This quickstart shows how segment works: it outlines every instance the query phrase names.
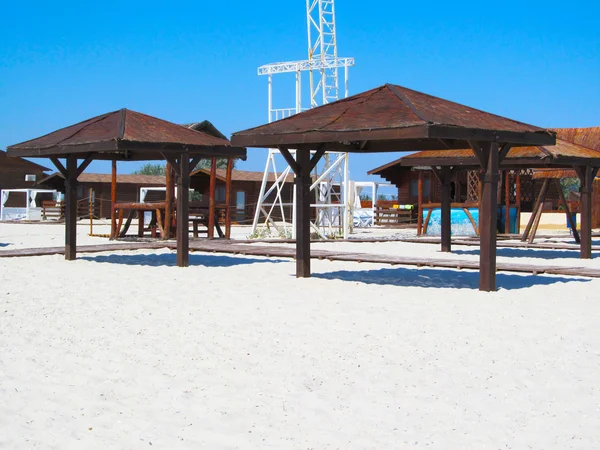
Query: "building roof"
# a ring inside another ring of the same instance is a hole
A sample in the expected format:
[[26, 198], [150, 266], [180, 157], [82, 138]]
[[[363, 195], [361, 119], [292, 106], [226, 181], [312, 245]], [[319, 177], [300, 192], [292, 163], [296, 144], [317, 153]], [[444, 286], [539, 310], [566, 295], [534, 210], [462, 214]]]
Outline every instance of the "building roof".
[[52, 170], [48, 168], [27, 160], [23, 158], [9, 158], [5, 151], [0, 150], [0, 170], [19, 170], [37, 172], [41, 171], [43, 172]]
[[387, 84], [377, 88], [261, 126], [234, 133], [231, 140], [234, 145], [253, 147], [269, 147], [283, 146], [292, 148], [306, 144], [322, 144], [321, 149], [355, 152], [397, 151], [408, 150], [436, 150], [450, 148], [469, 148], [467, 140], [509, 142], [515, 145], [551, 145], [555, 142], [553, 132], [399, 86]]
[[[117, 174], [117, 184], [132, 184], [152, 186], [153, 185], [162, 186], [166, 186], [165, 176], [142, 175], [136, 174]], [[83, 183], [112, 183], [112, 174], [105, 174], [87, 173], [83, 172], [78, 178], [78, 182]], [[39, 181], [38, 184], [42, 184], [58, 177], [60, 178], [64, 178], [62, 174], [57, 172]]]
[[[232, 181], [249, 182], [262, 182], [264, 173], [255, 171], [250, 171], [232, 170]], [[191, 177], [205, 175], [210, 177], [210, 169], [201, 168], [191, 173]], [[222, 181], [226, 180], [226, 169], [216, 169], [216, 175], [218, 180]], [[294, 177], [293, 173], [289, 173], [284, 182], [294, 182]], [[268, 182], [274, 183], [276, 179], [275, 174], [271, 172], [268, 177]]]
[[589, 127], [585, 128], [559, 128], [553, 129], [557, 134], [558, 138], [583, 146], [600, 151], [600, 127]]
[[[94, 155], [94, 159], [150, 160], [165, 159], [162, 153], [176, 154], [186, 150], [191, 156], [198, 155], [245, 158], [245, 149], [232, 147], [228, 140], [205, 131], [199, 131], [127, 109], [116, 110], [55, 131], [41, 137], [8, 147], [8, 156], [31, 156], [46, 157], [51, 156], [62, 157], [68, 154]], [[206, 124], [205, 129], [210, 128]]]
[[[532, 178], [535, 179], [544, 179], [549, 178], [553, 179], [572, 178], [579, 178], [575, 170], [567, 169], [535, 169]], [[596, 175], [596, 180], [600, 179], [600, 175]]]
[[[600, 165], [600, 151], [595, 150], [565, 141], [557, 138], [555, 146], [539, 146], [517, 147], [511, 148], [501, 163], [500, 167], [511, 167], [515, 166], [526, 167], [570, 167], [576, 164], [586, 165], [591, 164]], [[468, 148], [458, 150], [447, 150], [420, 152], [410, 154], [368, 172], [368, 174], [379, 175], [384, 171], [395, 166], [415, 167], [420, 166], [452, 166], [479, 167], [479, 163], [472, 151]]]

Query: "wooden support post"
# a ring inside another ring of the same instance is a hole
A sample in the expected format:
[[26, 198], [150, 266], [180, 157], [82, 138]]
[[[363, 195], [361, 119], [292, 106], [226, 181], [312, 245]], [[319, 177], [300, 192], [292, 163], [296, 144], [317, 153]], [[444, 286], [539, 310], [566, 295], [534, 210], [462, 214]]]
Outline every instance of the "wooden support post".
[[115, 207], [116, 200], [117, 178], [117, 161], [112, 159], [111, 191], [111, 227], [110, 240], [116, 239], [117, 228]]
[[92, 200], [94, 195], [93, 194], [93, 189], [89, 188], [88, 204], [89, 208], [88, 208], [90, 224], [90, 229], [89, 236], [93, 236], [93, 222], [94, 204]]
[[144, 231], [144, 218], [145, 212], [141, 210], [138, 210], [137, 214], [138, 216], [138, 237], [143, 237]]
[[441, 252], [451, 252], [451, 173], [449, 168], [443, 167], [439, 173], [439, 180], [441, 184]]
[[228, 158], [227, 162], [226, 181], [226, 201], [225, 230], [225, 238], [230, 240], [231, 232], [231, 212], [232, 208], [231, 201], [232, 198], [231, 193], [231, 187], [233, 164], [233, 158]]
[[521, 241], [524, 242], [528, 240], [531, 231], [539, 211], [543, 210], [543, 203], [546, 197], [548, 191], [549, 185], [549, 179], [545, 179], [540, 192], [534, 206], [532, 210], [532, 214], [521, 238]]
[[521, 208], [521, 173], [520, 169], [515, 171], [516, 183], [516, 191], [515, 198], [516, 196], [517, 213], [516, 228], [517, 234], [520, 234], [520, 228], [521, 220], [520, 222]]
[[171, 163], [167, 161], [165, 174], [166, 192], [165, 222], [164, 225], [164, 239], [171, 239], [172, 225], [173, 201], [174, 199], [174, 178], [173, 169]]
[[580, 235], [580, 258], [585, 259], [592, 259], [592, 201], [593, 181], [598, 170], [586, 165], [585, 167], [575, 167], [581, 184], [580, 189], [581, 198], [580, 202], [581, 206], [580, 211], [581, 216]]
[[564, 207], [565, 212], [567, 217], [567, 220], [571, 228], [576, 243], [581, 244], [581, 241], [579, 233], [577, 229], [576, 222], [573, 217], [561, 186], [559, 179], [555, 179], [555, 185], [558, 191], [560, 199]]
[[505, 215], [505, 227], [504, 231], [506, 234], [510, 234], [510, 170], [505, 170], [505, 210], [506, 208]]
[[[423, 171], [419, 169], [418, 174], [418, 206], [417, 229], [417, 233], [419, 237], [422, 234], [423, 224], [422, 210], [423, 200]], [[371, 200], [375, 203], [375, 198]]]
[[76, 260], [77, 212], [77, 157], [74, 155], [68, 155], [66, 168], [67, 174], [65, 181], [65, 260]]
[[480, 278], [479, 289], [482, 291], [496, 291], [496, 248], [497, 226], [497, 196], [499, 173], [499, 152], [498, 143], [494, 142], [488, 143], [486, 142], [481, 144], [481, 152], [482, 160], [487, 163], [481, 178], [480, 216], [479, 219], [480, 243]]
[[189, 264], [189, 187], [190, 183], [189, 162], [189, 157], [188, 153], [182, 153], [179, 162], [179, 171], [177, 179], [178, 190], [177, 201], [177, 265], [180, 267], [187, 267]]
[[298, 166], [298, 171], [295, 178], [296, 196], [296, 277], [307, 278], [311, 276], [310, 267], [310, 188], [311, 183], [310, 170], [310, 151], [307, 149], [298, 149], [296, 153], [296, 162]]
[[215, 205], [216, 183], [216, 157], [212, 157], [211, 162], [210, 180], [209, 199], [209, 207], [208, 230], [208, 239], [214, 239], [215, 217]]

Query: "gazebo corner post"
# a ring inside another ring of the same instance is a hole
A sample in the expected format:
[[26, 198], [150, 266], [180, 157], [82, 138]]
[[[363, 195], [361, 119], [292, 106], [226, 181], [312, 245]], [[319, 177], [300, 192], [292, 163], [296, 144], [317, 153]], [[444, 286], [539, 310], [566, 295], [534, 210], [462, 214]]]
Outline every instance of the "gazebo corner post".
[[216, 193], [216, 175], [217, 161], [216, 157], [212, 157], [211, 160], [210, 178], [209, 191], [209, 207], [208, 226], [207, 237], [210, 239], [214, 239], [215, 219], [215, 211], [216, 203], [215, 199]]
[[451, 252], [451, 183], [452, 169], [448, 167], [431, 167], [432, 171], [440, 183], [441, 189], [441, 252]]
[[593, 181], [597, 173], [598, 169], [590, 166], [575, 167], [580, 181], [581, 206], [580, 247], [580, 259], [592, 259], [592, 199]]
[[231, 211], [232, 207], [231, 202], [231, 194], [232, 174], [234, 161], [231, 157], [227, 159], [226, 180], [226, 212], [225, 221], [225, 239], [231, 239]]
[[116, 215], [115, 206], [116, 201], [117, 179], [117, 162], [114, 158], [111, 163], [111, 225], [110, 240], [116, 239], [117, 229]]
[[311, 183], [310, 170], [310, 150], [303, 148], [296, 151], [296, 160], [298, 172], [296, 173], [295, 182], [296, 193], [297, 197], [296, 202], [296, 278], [307, 278], [311, 276], [310, 261], [310, 188]]
[[189, 156], [187, 152], [180, 155], [178, 166], [179, 171], [177, 179], [177, 185], [178, 189], [177, 198], [177, 209], [176, 213], [177, 221], [177, 265], [180, 267], [189, 267], [189, 188], [190, 184], [189, 161]]
[[164, 234], [163, 239], [170, 239], [172, 231], [171, 229], [172, 223], [173, 204], [174, 194], [174, 185], [173, 168], [171, 163], [167, 161], [165, 172], [166, 198], [165, 213]]
[[65, 182], [65, 260], [76, 260], [77, 213], [77, 159], [76, 155], [68, 155], [67, 158]]
[[473, 148], [482, 164], [480, 211], [479, 223], [480, 239], [480, 245], [479, 290], [488, 292], [492, 291], [496, 291], [496, 249], [497, 227], [497, 196], [499, 176], [499, 166], [500, 162], [499, 147], [497, 142], [481, 142]]
[[[419, 169], [418, 174], [418, 197], [417, 204], [418, 202], [417, 210], [418, 214], [417, 221], [417, 235], [421, 237], [423, 226], [423, 219], [422, 215], [423, 215], [422, 209], [423, 203], [423, 171]], [[373, 206], [375, 200], [373, 198]]]

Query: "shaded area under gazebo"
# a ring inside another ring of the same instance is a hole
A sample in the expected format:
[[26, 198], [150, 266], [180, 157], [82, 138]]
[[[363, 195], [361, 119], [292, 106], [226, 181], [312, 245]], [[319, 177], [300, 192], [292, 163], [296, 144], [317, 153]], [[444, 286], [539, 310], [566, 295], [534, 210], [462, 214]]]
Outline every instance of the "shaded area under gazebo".
[[[592, 206], [592, 184], [600, 166], [600, 151], [558, 139], [555, 146], [530, 146], [510, 149], [500, 164], [496, 174], [498, 178], [500, 169], [506, 170], [528, 168], [572, 168], [581, 181], [581, 258], [591, 258], [592, 232], [591, 222]], [[391, 170], [396, 167], [428, 168], [433, 171], [442, 186], [441, 217], [441, 231], [442, 251], [451, 252], [450, 212], [451, 208], [450, 187], [454, 175], [460, 170], [477, 170], [480, 163], [470, 150], [447, 150], [432, 152], [420, 152], [409, 155], [385, 166], [385, 170]], [[549, 182], [545, 182], [533, 208], [533, 213], [523, 235], [528, 239], [536, 221], [538, 222], [545, 194], [548, 190]], [[576, 230], [571, 215], [567, 208], [567, 216], [570, 220], [572, 229]], [[563, 196], [562, 200], [568, 209], [567, 203]], [[481, 213], [480, 220], [485, 220]], [[378, 172], [376, 169], [370, 173]]]
[[[65, 259], [72, 260], [76, 259], [77, 178], [93, 160], [112, 160], [114, 165], [118, 161], [139, 161], [166, 160], [177, 175], [178, 196], [177, 201], [177, 262], [179, 266], [187, 266], [189, 262], [189, 201], [190, 171], [194, 169], [200, 160], [213, 157], [246, 159], [246, 152], [245, 148], [233, 147], [229, 141], [223, 137], [202, 131], [198, 131], [134, 111], [123, 109], [101, 115], [19, 144], [9, 146], [7, 150], [8, 156], [25, 157], [41, 157], [50, 159], [65, 179]], [[60, 159], [66, 159], [64, 166]]]
[[[496, 232], [495, 228], [497, 212], [495, 207], [499, 165], [511, 147], [531, 145], [554, 145], [555, 139], [554, 132], [518, 122], [395, 85], [386, 85], [268, 124], [232, 134], [232, 143], [239, 146], [278, 148], [296, 175], [296, 276], [310, 277], [310, 173], [326, 151], [368, 153], [398, 151], [457, 149], [470, 148], [482, 172], [482, 210], [480, 228], [480, 289], [486, 291], [496, 290]], [[295, 159], [290, 151], [295, 149]]]

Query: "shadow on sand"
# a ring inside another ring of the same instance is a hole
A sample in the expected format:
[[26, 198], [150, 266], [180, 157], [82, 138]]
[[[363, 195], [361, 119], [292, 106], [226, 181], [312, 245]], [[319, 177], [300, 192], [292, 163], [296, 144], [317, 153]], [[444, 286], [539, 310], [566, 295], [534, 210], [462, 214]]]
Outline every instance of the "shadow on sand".
[[[369, 284], [442, 288], [452, 288], [479, 289], [479, 273], [474, 271], [466, 271], [431, 269], [424, 268], [420, 269], [398, 268], [392, 269], [386, 269], [359, 271], [340, 271], [325, 273], [316, 273], [311, 276], [315, 278], [359, 282]], [[535, 286], [569, 282], [589, 282], [589, 279], [559, 277], [555, 276], [533, 275], [525, 275], [497, 273], [497, 285], [499, 289], [513, 290]]]
[[[176, 254], [172, 253], [152, 254], [112, 255], [83, 256], [78, 259], [99, 263], [104, 263], [143, 266], [151, 266], [155, 267], [164, 266], [177, 266]], [[280, 263], [284, 260], [250, 258], [238, 256], [234, 257], [224, 255], [204, 254], [189, 254], [189, 266], [225, 267], [229, 267], [259, 263]]]
[[[579, 250], [563, 250], [541, 249], [513, 248], [497, 248], [497, 256], [504, 257], [538, 258], [541, 259], [556, 259], [569, 258], [578, 259], [580, 258], [580, 254]], [[479, 255], [479, 249], [473, 249], [465, 250], [453, 249], [452, 253], [459, 255]]]

